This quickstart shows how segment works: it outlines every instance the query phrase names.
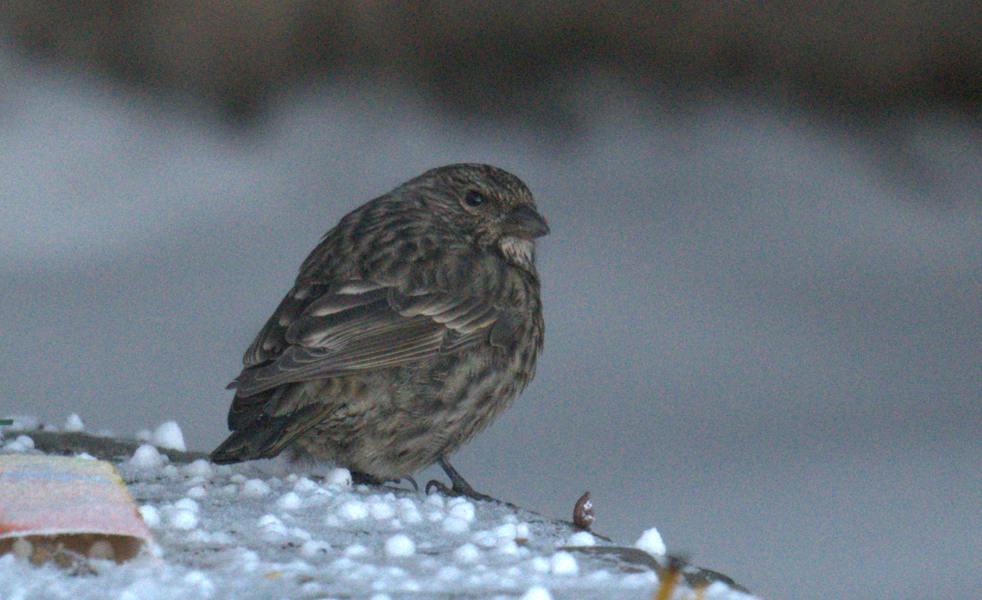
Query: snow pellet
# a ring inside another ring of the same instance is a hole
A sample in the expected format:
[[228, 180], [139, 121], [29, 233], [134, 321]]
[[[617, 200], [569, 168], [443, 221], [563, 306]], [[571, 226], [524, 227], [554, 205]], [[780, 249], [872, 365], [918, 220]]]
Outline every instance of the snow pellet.
[[366, 519], [369, 515], [369, 511], [364, 502], [354, 500], [343, 503], [338, 509], [337, 514], [343, 519], [349, 521], [361, 520]]
[[318, 484], [312, 480], [306, 477], [300, 477], [293, 486], [293, 491], [299, 494], [308, 494], [320, 488]]
[[571, 546], [594, 546], [596, 543], [596, 538], [589, 532], [582, 531], [572, 535], [568, 539], [566, 545]]
[[213, 474], [213, 469], [211, 463], [204, 459], [197, 459], [184, 467], [183, 470], [187, 476], [207, 478]]
[[666, 548], [661, 536], [657, 528], [650, 528], [644, 532], [641, 536], [635, 543], [635, 547], [645, 551], [653, 555], [664, 555]]
[[480, 550], [476, 545], [468, 543], [456, 549], [453, 554], [455, 561], [465, 564], [469, 564], [476, 563], [480, 558]]
[[165, 464], [164, 458], [156, 448], [148, 444], [144, 444], [138, 447], [129, 461], [131, 465], [139, 469], [148, 469], [159, 468]]
[[75, 413], [72, 413], [67, 417], [62, 429], [67, 432], [81, 432], [85, 430], [85, 426], [79, 415]]
[[445, 532], [451, 534], [459, 534], [467, 532], [470, 526], [469, 522], [466, 520], [454, 517], [447, 517], [442, 522], [442, 527]]
[[561, 551], [555, 553], [550, 560], [550, 569], [553, 574], [558, 575], [574, 575], [578, 574], [579, 570], [578, 564], [575, 557], [568, 552]]
[[160, 526], [161, 520], [158, 510], [152, 505], [147, 504], [139, 507], [138, 509], [143, 520], [146, 525], [151, 528]]
[[296, 510], [302, 507], [303, 501], [301, 497], [296, 493], [291, 491], [284, 494], [278, 499], [276, 503], [277, 507], [283, 510]]
[[169, 512], [168, 522], [173, 528], [187, 531], [198, 527], [198, 518], [195, 512], [189, 509], [176, 508]]
[[254, 498], [260, 498], [269, 495], [272, 491], [270, 487], [266, 482], [259, 479], [249, 479], [242, 485], [241, 492], [243, 496]]
[[386, 520], [393, 519], [396, 515], [395, 509], [393, 507], [390, 503], [382, 502], [377, 502], [369, 504], [369, 511], [372, 518], [378, 520]]
[[344, 490], [352, 488], [352, 478], [349, 469], [337, 468], [329, 472], [325, 479], [325, 485], [328, 487]]
[[529, 588], [521, 598], [521, 600], [552, 600], [551, 594], [547, 588], [537, 585]]
[[168, 421], [163, 423], [154, 431], [151, 439], [152, 443], [159, 447], [181, 451], [186, 451], [186, 446], [183, 434], [178, 424], [174, 421]]
[[385, 543], [385, 551], [388, 556], [393, 557], [407, 557], [415, 554], [415, 543], [407, 535], [401, 534], [397, 534], [387, 539]]
[[451, 502], [447, 512], [448, 516], [468, 521], [473, 521], [475, 517], [475, 507], [473, 503], [465, 499], [454, 499]]

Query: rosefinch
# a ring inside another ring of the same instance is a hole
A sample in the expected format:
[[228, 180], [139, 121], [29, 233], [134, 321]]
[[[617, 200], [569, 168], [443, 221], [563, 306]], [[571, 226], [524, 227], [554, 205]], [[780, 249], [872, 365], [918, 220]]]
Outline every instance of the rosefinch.
[[515, 176], [494, 166], [457, 163], [429, 171], [349, 213], [323, 239], [303, 263], [297, 281], [244, 355], [245, 369], [229, 387], [237, 390], [227, 419], [232, 435], [211, 454], [217, 464], [272, 457], [287, 449], [349, 468], [359, 481], [399, 480], [436, 462], [444, 468], [458, 492], [474, 493], [445, 458], [490, 424], [532, 380], [544, 332], [534, 240], [550, 231], [526, 186]]

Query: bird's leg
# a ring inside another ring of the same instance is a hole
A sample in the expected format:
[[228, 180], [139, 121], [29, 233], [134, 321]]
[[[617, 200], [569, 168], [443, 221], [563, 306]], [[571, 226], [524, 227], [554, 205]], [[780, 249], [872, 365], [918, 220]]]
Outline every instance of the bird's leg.
[[444, 457], [440, 457], [436, 461], [444, 471], [452, 483], [452, 487], [448, 488], [445, 484], [436, 480], [432, 480], [427, 483], [426, 488], [427, 493], [433, 488], [448, 496], [461, 496], [476, 500], [500, 503], [500, 501], [487, 495], [476, 492], [473, 488], [449, 463]]

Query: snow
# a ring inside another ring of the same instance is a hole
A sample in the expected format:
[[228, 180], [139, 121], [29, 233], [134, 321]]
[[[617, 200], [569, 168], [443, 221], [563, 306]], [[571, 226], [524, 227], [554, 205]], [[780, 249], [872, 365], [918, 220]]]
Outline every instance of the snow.
[[659, 532], [656, 528], [652, 528], [645, 531], [635, 543], [635, 547], [645, 551], [650, 554], [661, 555], [666, 552], [666, 547]]
[[[622, 569], [616, 563], [578, 552], [576, 547], [594, 547], [602, 543], [595, 536], [505, 505], [432, 495], [401, 486], [352, 486], [350, 472], [336, 468], [321, 476], [276, 459], [222, 467], [201, 459], [178, 465], [152, 445], [144, 444], [117, 465], [158, 545], [144, 556], [124, 564], [89, 558], [90, 575], [79, 577], [50, 565], [38, 567], [9, 554], [0, 558], [0, 598], [33, 598], [216, 599], [355, 597], [380, 598], [419, 596], [515, 597], [535, 600], [560, 597], [649, 598], [658, 587], [656, 574], [636, 568]], [[705, 598], [751, 598], [723, 584], [708, 587]], [[4, 446], [4, 451], [28, 452], [34, 446], [18, 438]], [[653, 548], [660, 537], [652, 528], [638, 541], [639, 547]], [[175, 422], [159, 440], [165, 444], [183, 437]]]
[[182, 431], [179, 426], [175, 421], [168, 421], [161, 424], [153, 433], [151, 437], [151, 441], [155, 446], [183, 451], [187, 450]]
[[77, 413], [71, 413], [66, 419], [65, 423], [63, 426], [63, 430], [67, 432], [79, 432], [84, 431], [85, 427], [83, 422]]

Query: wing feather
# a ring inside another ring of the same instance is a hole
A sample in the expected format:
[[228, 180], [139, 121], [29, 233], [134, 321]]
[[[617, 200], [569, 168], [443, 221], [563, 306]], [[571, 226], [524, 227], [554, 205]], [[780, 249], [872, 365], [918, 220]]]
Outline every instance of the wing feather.
[[[327, 377], [345, 372], [390, 368], [422, 361], [441, 353], [456, 352], [487, 336], [499, 316], [499, 310], [488, 302], [473, 298], [457, 298], [441, 292], [423, 290], [408, 294], [400, 292], [393, 287], [369, 282], [348, 282], [332, 292], [311, 298], [296, 320], [274, 314], [269, 323], [280, 323], [281, 332], [267, 324], [261, 335], [274, 335], [285, 347], [279, 353], [258, 364], [249, 365], [233, 383], [239, 398], [252, 396], [281, 385]], [[263, 347], [258, 338], [252, 347]]]

